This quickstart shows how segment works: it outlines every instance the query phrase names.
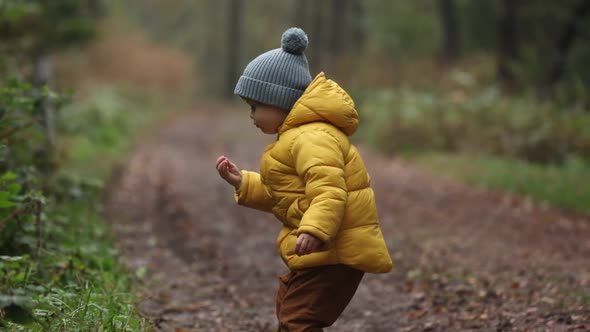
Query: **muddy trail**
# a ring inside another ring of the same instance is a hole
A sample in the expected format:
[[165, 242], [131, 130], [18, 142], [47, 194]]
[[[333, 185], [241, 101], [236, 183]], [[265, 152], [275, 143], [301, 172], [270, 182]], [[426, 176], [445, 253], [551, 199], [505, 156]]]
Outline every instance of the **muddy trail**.
[[[590, 220], [566, 215], [508, 195], [469, 187], [425, 174], [399, 160], [384, 157], [361, 148], [375, 188], [383, 231], [394, 260], [394, 272], [381, 275], [366, 275], [353, 301], [330, 331], [590, 331]], [[262, 135], [250, 123], [247, 110], [230, 110], [227, 106], [211, 105], [176, 116], [139, 141], [125, 164], [114, 176], [105, 200], [105, 214], [113, 229], [122, 259], [129, 269], [141, 276], [142, 292], [141, 310], [162, 331], [275, 331], [274, 301], [279, 275], [287, 271], [276, 253], [275, 240], [281, 225], [273, 216], [236, 206], [232, 189], [219, 178], [214, 166], [217, 155], [227, 155], [243, 169], [256, 170], [263, 148], [275, 137]]]

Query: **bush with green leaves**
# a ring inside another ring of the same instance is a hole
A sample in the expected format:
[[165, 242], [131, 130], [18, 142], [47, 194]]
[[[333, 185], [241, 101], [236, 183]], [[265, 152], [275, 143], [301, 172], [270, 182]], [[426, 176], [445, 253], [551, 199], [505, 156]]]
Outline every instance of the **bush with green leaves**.
[[412, 150], [459, 152], [474, 152], [520, 159], [538, 163], [561, 163], [572, 157], [588, 158], [590, 152], [590, 113], [579, 107], [570, 107], [562, 110], [559, 105], [549, 102], [542, 102], [533, 97], [524, 96], [516, 97], [502, 96], [494, 86], [469, 95], [460, 91], [448, 93], [421, 91], [405, 89], [394, 90], [388, 89], [365, 94], [360, 105], [361, 115], [361, 136], [369, 143], [389, 153]]
[[[83, 331], [93, 330], [98, 326], [108, 330], [144, 330], [148, 322], [137, 313], [135, 298], [130, 292], [130, 282], [126, 272], [120, 267], [107, 226], [100, 218], [102, 188], [113, 162], [126, 148], [126, 140], [154, 114], [144, 101], [111, 88], [98, 88], [89, 96], [76, 99], [63, 107], [59, 123], [59, 158], [49, 173], [40, 171], [34, 155], [36, 150], [43, 149], [47, 142], [41, 126], [32, 109], [36, 99], [30, 96], [30, 86], [13, 80], [2, 87], [3, 120], [0, 124], [0, 133], [13, 133], [1, 139], [3, 155], [0, 161], [0, 221], [0, 329], [18, 330]], [[110, 163], [104, 163], [105, 156], [111, 156]], [[56, 100], [63, 97], [47, 92]]]
[[[129, 139], [134, 123], [127, 120], [133, 112], [125, 112], [108, 101], [128, 100], [117, 93], [92, 97], [103, 101], [90, 111], [79, 99], [72, 102], [71, 95], [56, 93], [43, 84], [50, 78], [41, 63], [48, 60], [48, 54], [54, 50], [83, 43], [94, 35], [96, 14], [101, 1], [91, 0], [0, 0], [0, 76], [4, 78], [0, 82], [0, 330], [21, 331], [90, 331], [99, 327], [105, 330], [144, 330], [147, 322], [137, 313], [127, 274], [119, 265], [107, 227], [100, 219], [100, 193], [111, 164], [100, 164], [100, 171], [86, 166], [96, 164], [91, 158], [82, 158], [71, 150], [85, 140], [87, 133], [95, 133], [100, 138], [84, 144], [84, 149], [105, 151], [124, 148], [123, 142]], [[76, 172], [76, 167], [93, 170], [94, 174]], [[125, 107], [143, 110], [138, 104], [127, 102]], [[117, 112], [111, 116], [101, 116]]]
[[[20, 286], [27, 283], [30, 274], [31, 254], [38, 258], [41, 247], [40, 236], [46, 199], [41, 190], [41, 169], [48, 169], [49, 158], [44, 158], [42, 154], [46, 140], [39, 118], [35, 112], [35, 106], [38, 100], [31, 85], [12, 78], [0, 87], [0, 151], [2, 152], [0, 160], [0, 256], [0, 309], [4, 317], [18, 323], [31, 316], [27, 308], [33, 301], [29, 293]], [[44, 94], [49, 94], [47, 88]]]
[[0, 0], [0, 39], [14, 47], [14, 51], [21, 52], [26, 49], [36, 53], [42, 50], [61, 48], [73, 45], [78, 45], [93, 38], [95, 34], [95, 27], [96, 19], [102, 12], [103, 5], [101, 1], [91, 0], [54, 0], [50, 1], [36, 0]]
[[[32, 249], [24, 243], [17, 242], [22, 238], [17, 236], [22, 229], [22, 225], [32, 223], [39, 224], [45, 199], [41, 192], [42, 184], [40, 177], [42, 170], [48, 170], [52, 161], [43, 154], [46, 142], [46, 137], [40, 124], [41, 119], [35, 113], [35, 105], [38, 99], [35, 95], [31, 85], [12, 79], [0, 87], [0, 152], [0, 254], [4, 255], [10, 252], [26, 252]], [[57, 96], [45, 88], [43, 95]]]

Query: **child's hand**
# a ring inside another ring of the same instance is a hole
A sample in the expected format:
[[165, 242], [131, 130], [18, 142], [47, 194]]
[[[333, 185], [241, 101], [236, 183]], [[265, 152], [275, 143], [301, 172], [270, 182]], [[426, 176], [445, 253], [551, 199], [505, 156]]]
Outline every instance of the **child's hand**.
[[237, 190], [239, 189], [242, 181], [242, 177], [239, 168], [232, 162], [224, 156], [219, 156], [216, 162], [216, 168], [222, 178], [230, 184]]
[[318, 251], [321, 246], [322, 246], [323, 242], [312, 235], [307, 233], [301, 233], [298, 237], [296, 244], [295, 253], [300, 256], [306, 255]]

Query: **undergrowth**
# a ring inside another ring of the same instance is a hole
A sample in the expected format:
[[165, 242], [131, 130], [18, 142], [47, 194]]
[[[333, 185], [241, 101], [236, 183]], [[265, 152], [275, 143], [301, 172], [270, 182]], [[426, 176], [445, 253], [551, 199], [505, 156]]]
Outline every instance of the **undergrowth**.
[[[162, 115], [157, 111], [154, 101], [110, 87], [96, 88], [93, 93], [66, 106], [60, 115], [59, 166], [44, 185], [50, 192], [36, 192], [39, 209], [29, 217], [12, 220], [1, 229], [0, 268], [0, 326], [5, 331], [119, 331], [146, 330], [150, 325], [137, 311], [130, 274], [120, 266], [107, 225], [101, 218], [101, 192], [112, 167], [127, 151], [131, 137], [140, 129], [152, 123]], [[11, 209], [30, 198], [21, 196], [24, 177], [35, 177], [37, 172], [20, 169], [4, 173], [0, 180], [3, 190], [11, 194], [6, 201], [15, 203], [0, 205], [0, 209]]]
[[438, 174], [451, 176], [477, 185], [506, 190], [537, 199], [566, 210], [590, 214], [590, 129], [590, 111], [581, 103], [562, 103], [541, 100], [536, 96], [525, 94], [510, 96], [502, 93], [493, 86], [486, 88], [477, 85], [469, 73], [452, 71], [449, 75], [452, 86], [445, 89], [420, 89], [400, 88], [358, 92], [357, 105], [360, 117], [360, 128], [356, 139], [386, 154], [409, 158], [425, 168]]

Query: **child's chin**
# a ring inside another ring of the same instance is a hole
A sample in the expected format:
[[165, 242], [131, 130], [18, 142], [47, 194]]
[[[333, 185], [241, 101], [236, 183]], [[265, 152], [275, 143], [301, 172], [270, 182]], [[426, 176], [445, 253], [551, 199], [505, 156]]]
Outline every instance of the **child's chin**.
[[265, 134], [269, 135], [276, 134], [274, 133], [269, 131], [259, 127], [260, 131]]

